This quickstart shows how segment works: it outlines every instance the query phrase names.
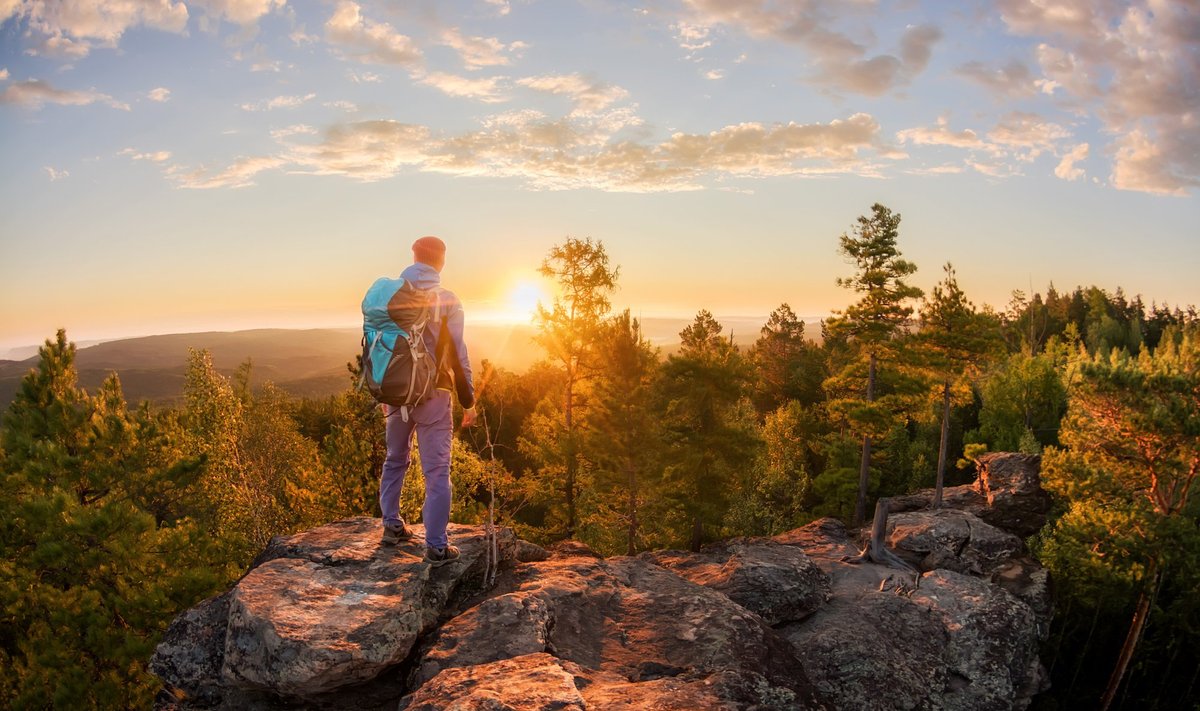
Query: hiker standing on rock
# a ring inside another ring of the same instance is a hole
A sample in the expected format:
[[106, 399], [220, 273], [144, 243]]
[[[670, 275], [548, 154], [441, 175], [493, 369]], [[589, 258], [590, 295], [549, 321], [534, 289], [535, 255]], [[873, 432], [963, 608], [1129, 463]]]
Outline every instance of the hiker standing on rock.
[[[417, 329], [424, 343], [423, 352], [436, 359], [436, 382], [432, 384], [431, 393], [411, 408], [384, 403], [387, 453], [382, 469], [380, 499], [384, 528], [382, 543], [391, 545], [412, 539], [413, 534], [400, 516], [399, 503], [405, 476], [410, 463], [412, 437], [415, 430], [425, 481], [425, 497], [422, 512], [426, 546], [425, 560], [436, 567], [457, 559], [460, 551], [449, 543], [446, 532], [451, 508], [452, 486], [450, 478], [451, 445], [453, 432], [451, 390], [455, 390], [464, 409], [463, 427], [472, 427], [476, 418], [474, 390], [467, 350], [463, 337], [465, 311], [454, 293], [440, 288], [440, 273], [445, 263], [446, 245], [438, 237], [426, 236], [413, 243], [414, 263], [401, 273], [401, 279], [429, 298], [433, 305], [427, 323]], [[397, 298], [390, 301], [393, 317], [396, 311]]]

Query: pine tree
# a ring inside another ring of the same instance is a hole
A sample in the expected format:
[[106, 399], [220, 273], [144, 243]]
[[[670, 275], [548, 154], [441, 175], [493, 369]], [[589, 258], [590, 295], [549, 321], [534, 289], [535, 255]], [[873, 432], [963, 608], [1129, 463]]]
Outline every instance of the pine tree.
[[[1194, 587], [1197, 577], [1185, 563], [1193, 560], [1200, 541], [1200, 513], [1190, 494], [1200, 472], [1200, 332], [1191, 328], [1187, 333], [1168, 335], [1153, 353], [1144, 350], [1135, 358], [1121, 352], [1098, 353], [1082, 361], [1070, 390], [1069, 410], [1060, 435], [1064, 449], [1050, 449], [1044, 457], [1043, 480], [1047, 489], [1068, 501], [1068, 512], [1054, 524], [1042, 552], [1052, 571], [1091, 571], [1128, 580], [1136, 595], [1132, 620], [1099, 707], [1107, 709], [1112, 703], [1141, 640], [1157, 594], [1167, 574], [1189, 577]], [[1158, 599], [1157, 607], [1168, 607], [1167, 601]]]
[[822, 397], [821, 385], [827, 375], [821, 351], [805, 338], [804, 324], [785, 302], [771, 313], [749, 355], [756, 374], [753, 400], [759, 412], [765, 414], [776, 410], [791, 399], [808, 406], [816, 404]]
[[[896, 403], [878, 400], [876, 389], [879, 363], [896, 362], [895, 340], [903, 334], [913, 312], [910, 301], [923, 295], [920, 289], [905, 283], [904, 279], [916, 271], [916, 266], [902, 258], [896, 244], [901, 216], [876, 202], [870, 217], [860, 216], [852, 234], [843, 234], [840, 239], [840, 250], [858, 269], [853, 276], [836, 280], [839, 285], [860, 294], [860, 299], [828, 322], [827, 327], [835, 339], [846, 339], [854, 358], [826, 383], [826, 389], [842, 396], [830, 407], [860, 433], [862, 442], [857, 496], [853, 522], [857, 526], [862, 524], [865, 516], [871, 459], [872, 437], [879, 438], [892, 423]], [[860, 381], [865, 387], [865, 392], [853, 393]]]
[[647, 507], [658, 504], [661, 467], [661, 435], [657, 416], [653, 409], [652, 390], [660, 365], [657, 350], [645, 338], [636, 319], [627, 310], [605, 324], [598, 348], [606, 355], [593, 397], [592, 428], [586, 443], [589, 460], [595, 464], [592, 489], [588, 494], [594, 501], [588, 527], [595, 532], [586, 538], [599, 550], [634, 555], [644, 544], [647, 528], [653, 529], [654, 517], [646, 514]]
[[953, 387], [959, 385], [960, 398], [969, 401], [972, 396], [969, 380], [977, 374], [985, 356], [999, 347], [999, 331], [992, 319], [978, 312], [959, 287], [952, 264], [947, 263], [944, 268], [946, 278], [933, 289], [931, 294], [924, 302], [920, 315], [920, 341], [927, 359], [927, 366], [932, 370], [941, 391], [941, 426], [933, 507], [940, 507], [945, 474]]
[[17, 708], [148, 707], [159, 683], [146, 671], [146, 661], [170, 618], [229, 580], [233, 571], [221, 563], [223, 555], [183, 511], [177, 493], [193, 484], [201, 469], [198, 461], [178, 458], [178, 448], [144, 411], [138, 416], [128, 412], [117, 377], [111, 376], [93, 397], [78, 387], [74, 364], [75, 348], [61, 331], [40, 350], [40, 363], [23, 380], [0, 428], [0, 474], [6, 496], [0, 498], [0, 581], [0, 705]]
[[564, 243], [553, 247], [539, 270], [542, 275], [556, 281], [560, 292], [550, 310], [539, 304], [536, 319], [538, 329], [537, 340], [546, 350], [549, 358], [565, 375], [558, 407], [542, 409], [540, 420], [531, 430], [531, 438], [526, 450], [538, 454], [541, 460], [539, 478], [544, 482], [552, 478], [558, 482], [556, 499], [562, 504], [562, 537], [574, 538], [579, 520], [577, 500], [587, 465], [581, 459], [581, 440], [587, 429], [585, 413], [587, 389], [597, 369], [595, 345], [602, 324], [610, 309], [609, 294], [615, 286], [619, 269], [609, 269], [609, 259], [601, 242], [568, 238]]
[[735, 345], [721, 334], [722, 327], [707, 310], [701, 310], [692, 324], [682, 331], [680, 353], [668, 357], [659, 385], [665, 432], [669, 448], [669, 464], [664, 473], [665, 482], [684, 517], [683, 524], [691, 529], [689, 546], [697, 551], [706, 538], [705, 527], [716, 527], [724, 518], [737, 467], [752, 461], [756, 444], [751, 413], [742, 407], [749, 382], [749, 367]]

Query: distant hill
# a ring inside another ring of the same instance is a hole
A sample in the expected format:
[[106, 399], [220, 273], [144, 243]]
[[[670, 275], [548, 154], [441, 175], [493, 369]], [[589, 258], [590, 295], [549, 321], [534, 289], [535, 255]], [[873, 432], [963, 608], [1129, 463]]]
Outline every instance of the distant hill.
[[[181, 400], [189, 348], [210, 350], [217, 370], [229, 375], [248, 358], [252, 362], [252, 383], [271, 382], [295, 396], [318, 397], [333, 394], [351, 385], [347, 366], [360, 351], [361, 330], [357, 328], [336, 329], [266, 329], [162, 335], [116, 340], [79, 348], [76, 363], [81, 385], [90, 391], [98, 387], [111, 371], [118, 372], [128, 402], [150, 401], [165, 404]], [[531, 325], [467, 324], [467, 340], [474, 366], [485, 358], [502, 367], [520, 373], [545, 355], [533, 340], [535, 330]], [[678, 350], [680, 332], [691, 319], [645, 318], [641, 320], [646, 337], [668, 354]], [[21, 360], [0, 360], [0, 406], [7, 407], [26, 372], [37, 364], [37, 355]], [[721, 319], [726, 334], [733, 332], [735, 343], [746, 348], [755, 341], [766, 318], [741, 317]], [[818, 330], [809, 326], [810, 338]]]

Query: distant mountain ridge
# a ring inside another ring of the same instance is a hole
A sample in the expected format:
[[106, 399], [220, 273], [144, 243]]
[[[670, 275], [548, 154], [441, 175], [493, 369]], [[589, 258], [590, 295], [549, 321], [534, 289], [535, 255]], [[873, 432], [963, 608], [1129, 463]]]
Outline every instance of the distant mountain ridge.
[[[145, 400], [166, 404], [181, 400], [189, 349], [208, 349], [219, 372], [230, 374], [249, 358], [252, 384], [269, 381], [296, 397], [322, 397], [338, 392], [352, 384], [346, 367], [360, 353], [361, 329], [355, 328], [289, 329], [272, 328], [224, 332], [203, 332], [148, 336], [107, 341], [91, 345], [78, 344], [76, 363], [81, 385], [92, 392], [112, 372], [118, 372], [128, 402], [135, 403]], [[468, 322], [467, 342], [473, 364], [477, 367], [483, 359], [520, 373], [545, 355], [534, 341], [534, 326]], [[680, 331], [690, 323], [690, 319], [649, 317], [641, 319], [644, 335], [667, 354], [678, 349]], [[0, 407], [8, 407], [24, 375], [38, 363], [37, 354], [22, 360], [0, 360]], [[731, 317], [721, 320], [726, 335], [732, 333], [736, 344], [747, 347], [757, 339], [766, 317]]]

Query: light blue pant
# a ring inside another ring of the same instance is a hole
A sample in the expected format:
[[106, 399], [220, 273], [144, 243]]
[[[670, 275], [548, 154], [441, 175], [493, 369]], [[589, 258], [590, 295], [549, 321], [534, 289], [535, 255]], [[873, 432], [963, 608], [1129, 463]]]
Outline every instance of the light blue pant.
[[425, 495], [422, 513], [426, 543], [429, 547], [442, 548], [448, 545], [446, 531], [451, 507], [452, 487], [450, 479], [451, 444], [453, 431], [450, 392], [438, 389], [432, 397], [419, 405], [410, 413], [408, 421], [404, 421], [398, 408], [385, 407], [387, 454], [383, 465], [380, 487], [380, 504], [385, 525], [398, 526], [401, 522], [399, 505], [402, 487], [411, 459], [412, 434], [415, 428], [422, 469], [425, 481]]

